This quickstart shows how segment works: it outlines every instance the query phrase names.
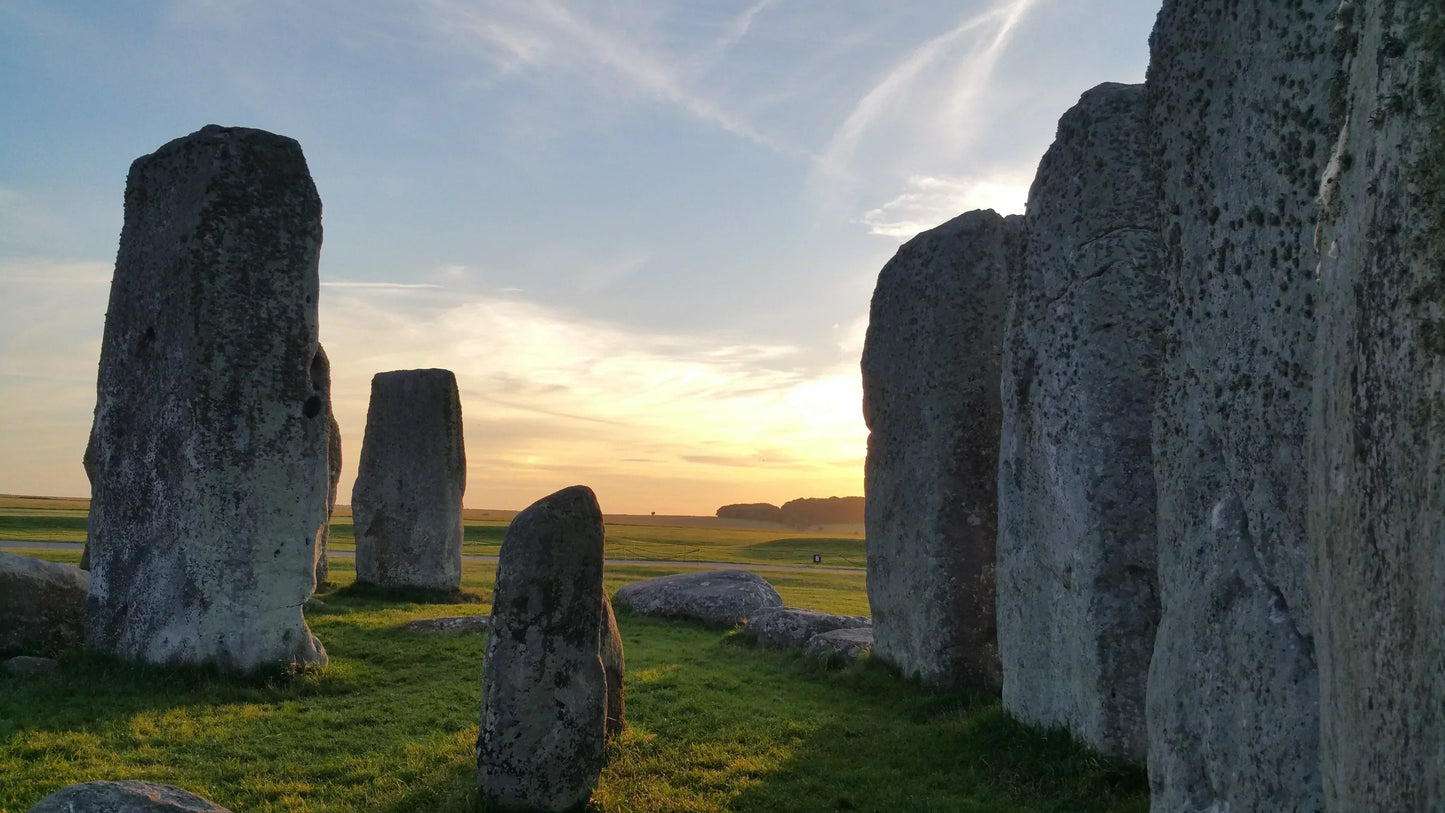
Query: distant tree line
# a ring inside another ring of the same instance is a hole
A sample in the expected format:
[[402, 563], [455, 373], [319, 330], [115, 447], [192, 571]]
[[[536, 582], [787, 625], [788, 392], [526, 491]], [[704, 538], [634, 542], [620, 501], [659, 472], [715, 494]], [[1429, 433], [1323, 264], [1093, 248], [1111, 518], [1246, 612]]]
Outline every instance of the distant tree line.
[[792, 500], [779, 507], [769, 503], [732, 504], [718, 508], [716, 514], [719, 518], [774, 522], [801, 529], [816, 525], [843, 524], [855, 524], [864, 522], [864, 497], [801, 498]]

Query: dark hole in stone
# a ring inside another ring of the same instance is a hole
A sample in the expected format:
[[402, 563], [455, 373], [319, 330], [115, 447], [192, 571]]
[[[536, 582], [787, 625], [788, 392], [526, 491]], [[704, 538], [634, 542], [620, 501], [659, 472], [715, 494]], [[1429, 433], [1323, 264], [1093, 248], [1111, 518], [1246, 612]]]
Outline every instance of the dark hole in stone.
[[155, 341], [156, 337], [154, 326], [149, 326], [142, 335], [140, 343], [140, 349], [144, 350]]
[[273, 558], [278, 557], [282, 549], [278, 548], [273, 552]]
[[306, 400], [303, 407], [303, 413], [306, 418], [314, 418], [320, 413], [322, 405], [322, 400], [319, 396], [313, 395]]

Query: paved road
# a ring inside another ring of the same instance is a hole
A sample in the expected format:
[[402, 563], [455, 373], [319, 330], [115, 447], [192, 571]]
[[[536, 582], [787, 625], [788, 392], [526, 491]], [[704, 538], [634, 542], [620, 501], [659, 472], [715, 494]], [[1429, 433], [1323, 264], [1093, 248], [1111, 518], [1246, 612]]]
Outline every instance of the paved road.
[[[606, 563], [616, 565], [661, 565], [699, 569], [741, 569], [753, 571], [799, 571], [844, 574], [861, 574], [866, 571], [862, 568], [845, 568], [806, 564], [798, 565], [710, 562], [685, 560], [606, 559]], [[21, 548], [78, 551], [83, 549], [82, 543], [11, 540], [0, 539], [0, 548]], [[498, 557], [469, 554], [464, 554], [462, 558], [467, 561], [496, 562]], [[328, 551], [331, 557], [354, 558], [354, 551]]]

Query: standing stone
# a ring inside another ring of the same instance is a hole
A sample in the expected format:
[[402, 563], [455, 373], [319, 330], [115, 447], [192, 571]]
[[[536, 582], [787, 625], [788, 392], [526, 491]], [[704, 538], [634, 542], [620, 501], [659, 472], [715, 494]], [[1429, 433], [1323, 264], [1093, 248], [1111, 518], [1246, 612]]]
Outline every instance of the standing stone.
[[1307, 578], [1305, 435], [1311, 398], [1314, 291], [1314, 194], [1328, 155], [1329, 15], [1337, 2], [1280, 3], [1267, 0], [1166, 0], [1154, 30], [1146, 85], [1155, 164], [1161, 186], [1161, 224], [1169, 302], [1154, 435], [1161, 615], [1148, 684], [1149, 772], [1154, 810], [1312, 811], [1319, 808], [1317, 675], [1312, 642], [1313, 601]]
[[336, 505], [337, 491], [342, 466], [340, 430], [331, 407], [329, 359], [319, 344], [317, 353], [322, 372], [320, 377], [327, 416], [327, 465], [328, 481], [327, 504], [327, 522], [318, 538], [315, 565], [315, 578], [317, 589], [330, 584], [329, 573], [328, 549], [330, 521]]
[[625, 707], [625, 657], [622, 641], [611, 603], [604, 591], [601, 610], [600, 651], [605, 673], [607, 697], [606, 706], [606, 737], [610, 739], [620, 734], [626, 728]]
[[608, 711], [607, 673], [601, 652], [604, 598], [602, 583], [604, 532], [602, 514], [592, 490], [574, 485], [537, 502], [513, 518], [500, 550], [489, 633], [483, 662], [481, 719], [477, 747], [478, 783], [483, 800], [500, 806], [550, 811], [567, 810], [586, 802], [598, 780], [603, 763]]
[[1337, 19], [1347, 50], [1343, 102], [1331, 131], [1339, 136], [1320, 188], [1323, 213], [1320, 233], [1318, 367], [1311, 427], [1309, 520], [1321, 702], [1321, 762], [1326, 810], [1445, 811], [1445, 15], [1438, 3], [1349, 3]]
[[1091, 90], [1060, 121], [1056, 140], [1043, 159], [1029, 195], [1025, 260], [1016, 280], [1003, 357], [997, 582], [998, 631], [1005, 707], [1019, 719], [1038, 726], [1064, 728], [1102, 752], [1141, 762], [1146, 757], [1145, 689], [1158, 616], [1155, 510], [1151, 426], [1162, 322], [1163, 294], [1154, 187], [1149, 178], [1143, 85], [1105, 84]]
[[366, 428], [352, 497], [357, 581], [388, 588], [459, 589], [461, 580], [462, 504], [466, 475], [460, 400], [455, 376], [447, 369], [424, 369], [377, 373], [373, 378]]
[[1022, 217], [1003, 218], [991, 211], [973, 211], [909, 240], [881, 271], [873, 297], [862, 363], [865, 420], [871, 431], [865, 475], [868, 561], [867, 586], [874, 628], [874, 654], [931, 684], [998, 690], [1001, 679], [996, 637], [994, 589], [997, 471], [1000, 418], [1000, 351], [1010, 279], [1021, 244]]
[[95, 409], [87, 641], [101, 652], [153, 663], [211, 663], [243, 670], [326, 663], [325, 651], [304, 623], [301, 606], [313, 590], [316, 539], [325, 524], [327, 411], [319, 376], [317, 330], [318, 258], [321, 241], [320, 202], [297, 141], [261, 131], [212, 125], [133, 162], [127, 182], [125, 216], [102, 342]]

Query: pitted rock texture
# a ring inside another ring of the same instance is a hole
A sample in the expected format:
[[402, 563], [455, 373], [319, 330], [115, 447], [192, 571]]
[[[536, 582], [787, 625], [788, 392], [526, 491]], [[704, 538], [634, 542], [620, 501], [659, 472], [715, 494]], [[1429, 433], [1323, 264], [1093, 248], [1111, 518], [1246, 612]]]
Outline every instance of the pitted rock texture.
[[476, 634], [488, 632], [490, 620], [488, 616], [462, 616], [412, 620], [403, 625], [403, 631], [417, 633], [462, 634]]
[[834, 630], [871, 627], [870, 619], [863, 617], [834, 615], [807, 609], [783, 607], [753, 613], [747, 622], [747, 634], [762, 644], [788, 648], [802, 648], [816, 635]]
[[862, 362], [865, 419], [871, 431], [865, 472], [868, 591], [878, 656], [930, 684], [998, 690], [1001, 680], [996, 638], [994, 589], [1001, 349], [1010, 278], [1020, 259], [1022, 217], [1003, 218], [992, 211], [971, 211], [912, 239], [881, 270], [874, 293]]
[[1330, 15], [1338, 3], [1280, 3], [1263, 0], [1166, 0], [1154, 30], [1146, 84], [1154, 165], [1161, 188], [1161, 223], [1169, 304], [1154, 433], [1161, 614], [1147, 692], [1151, 802], [1156, 810], [1312, 811], [1319, 808], [1317, 675], [1312, 652], [1312, 598], [1307, 579], [1305, 440], [1312, 382], [1315, 192], [1329, 153]]
[[319, 373], [318, 378], [322, 385], [322, 396], [327, 417], [327, 467], [328, 477], [327, 508], [327, 522], [318, 537], [315, 566], [315, 579], [317, 588], [329, 584], [329, 564], [327, 552], [330, 522], [337, 500], [337, 491], [342, 465], [342, 455], [340, 431], [331, 406], [330, 364], [323, 348], [318, 344]]
[[122, 781], [94, 781], [70, 785], [45, 797], [29, 809], [28, 813], [230, 813], [232, 812], [184, 789], [170, 785], [130, 780]]
[[377, 373], [373, 378], [366, 428], [352, 497], [357, 581], [388, 588], [459, 589], [461, 581], [462, 505], [466, 474], [460, 401], [455, 376], [449, 370], [427, 369]]
[[1155, 567], [1157, 540], [1151, 432], [1154, 391], [1160, 352], [1164, 292], [1154, 186], [1149, 180], [1143, 85], [1105, 84], [1091, 90], [1060, 121], [1055, 142], [1041, 162], [1028, 199], [1025, 258], [1016, 280], [1003, 354], [997, 558], [997, 618], [1005, 708], [1018, 719], [1045, 728], [1063, 728], [1100, 751], [1142, 763], [1146, 755], [1145, 689], [1159, 611]]
[[606, 705], [607, 710], [606, 735], [609, 739], [618, 735], [626, 728], [625, 703], [625, 655], [622, 641], [610, 600], [604, 592], [602, 599], [600, 639], [600, 651], [606, 679], [607, 700]]
[[481, 719], [477, 747], [477, 777], [482, 799], [498, 806], [550, 811], [567, 810], [587, 802], [602, 770], [608, 709], [608, 684], [602, 649], [602, 579], [604, 532], [602, 514], [592, 490], [575, 485], [540, 500], [516, 516], [507, 531], [499, 556], [489, 633], [483, 662]]
[[874, 630], [869, 627], [851, 627], [838, 629], [820, 633], [810, 638], [804, 648], [805, 654], [817, 657], [836, 657], [849, 662], [855, 661], [862, 655], [872, 651], [874, 644]]
[[1355, 3], [1341, 10], [1338, 22], [1347, 57], [1343, 104], [1332, 132], [1340, 135], [1321, 186], [1318, 359], [1309, 471], [1316, 643], [1320, 666], [1322, 779], [1326, 810], [1445, 810], [1445, 487], [1445, 197], [1445, 18], [1438, 3]]
[[72, 565], [51, 562], [0, 551], [0, 656], [28, 653], [57, 654], [64, 650], [82, 646], [85, 635], [85, 607], [89, 578], [87, 573]]
[[744, 570], [718, 570], [676, 574], [632, 582], [619, 588], [613, 596], [615, 604], [639, 615], [688, 618], [711, 624], [734, 626], [761, 610], [782, 606], [782, 599], [774, 588], [760, 576]]
[[242, 670], [326, 663], [325, 651], [304, 623], [301, 606], [314, 589], [314, 553], [327, 516], [327, 412], [317, 368], [317, 264], [321, 241], [320, 202], [296, 141], [257, 130], [209, 126], [133, 162], [127, 181], [125, 215], [102, 341], [93, 431], [92, 496], [88, 535], [91, 579], [87, 604], [88, 646], [105, 653], [152, 663], [210, 663]]

